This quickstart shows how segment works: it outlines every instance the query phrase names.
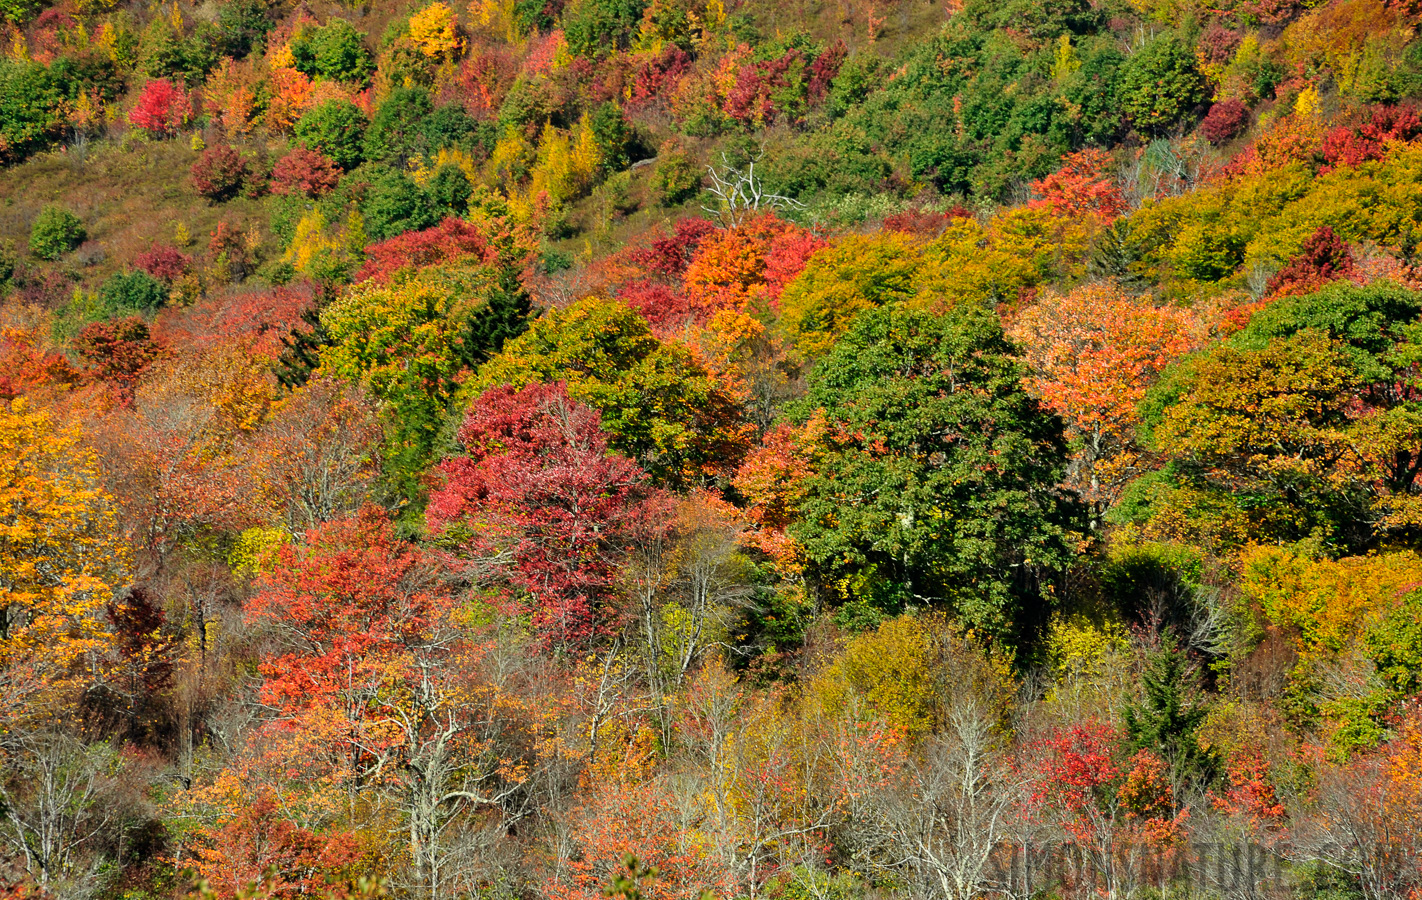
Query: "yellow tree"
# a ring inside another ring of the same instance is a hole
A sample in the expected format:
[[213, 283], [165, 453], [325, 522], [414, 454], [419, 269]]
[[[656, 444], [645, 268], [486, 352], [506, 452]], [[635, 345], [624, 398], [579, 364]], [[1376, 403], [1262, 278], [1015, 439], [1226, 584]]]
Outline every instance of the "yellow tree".
[[126, 576], [127, 559], [119, 538], [113, 503], [101, 487], [94, 454], [80, 447], [78, 431], [57, 425], [46, 412], [32, 411], [22, 399], [0, 407], [0, 589], [0, 667], [24, 667], [45, 683], [56, 684], [85, 677], [85, 666], [93, 667], [108, 640], [102, 609]]

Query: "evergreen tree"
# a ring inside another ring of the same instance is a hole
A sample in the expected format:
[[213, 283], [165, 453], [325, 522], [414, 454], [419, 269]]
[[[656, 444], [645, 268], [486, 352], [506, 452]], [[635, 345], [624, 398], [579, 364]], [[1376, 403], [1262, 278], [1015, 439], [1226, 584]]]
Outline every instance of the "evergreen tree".
[[320, 320], [320, 306], [314, 306], [303, 311], [301, 318], [307, 328], [295, 327], [281, 341], [284, 348], [274, 365], [274, 372], [280, 384], [288, 390], [293, 390], [307, 383], [315, 369], [319, 366], [321, 350], [330, 344], [330, 337]]
[[464, 363], [473, 370], [501, 351], [506, 342], [522, 334], [527, 330], [529, 313], [531, 308], [530, 298], [521, 283], [517, 272], [506, 268], [485, 302], [475, 310], [469, 319], [463, 343]]
[[1213, 753], [1202, 748], [1198, 739], [1198, 732], [1208, 710], [1198, 702], [1198, 686], [1190, 669], [1187, 656], [1178, 646], [1173, 636], [1168, 631], [1159, 648], [1149, 658], [1142, 679], [1144, 695], [1140, 704], [1127, 704], [1123, 717], [1129, 745], [1133, 751], [1147, 750], [1159, 755], [1169, 768], [1177, 797], [1184, 788], [1205, 786], [1216, 777], [1217, 761]]

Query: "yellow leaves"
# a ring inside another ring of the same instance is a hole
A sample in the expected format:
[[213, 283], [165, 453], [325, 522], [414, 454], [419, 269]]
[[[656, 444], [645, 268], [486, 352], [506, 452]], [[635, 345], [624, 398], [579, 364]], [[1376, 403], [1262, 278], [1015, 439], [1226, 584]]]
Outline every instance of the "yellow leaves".
[[920, 617], [902, 616], [850, 640], [839, 655], [815, 676], [807, 691], [831, 715], [858, 717], [866, 713], [902, 731], [912, 742], [942, 726], [955, 698], [961, 695], [991, 697], [998, 702], [996, 711], [1005, 715], [1011, 692], [1011, 675], [1006, 661], [989, 655], [971, 638], [938, 614]]
[[23, 400], [0, 407], [0, 580], [8, 624], [0, 633], [0, 664], [26, 666], [51, 685], [83, 676], [80, 663], [106, 649], [109, 637], [103, 617], [103, 607], [127, 577], [127, 556], [118, 536], [116, 515], [110, 499], [100, 486], [95, 455], [81, 448], [77, 430], [56, 425], [47, 413], [31, 412]]
[[356, 212], [350, 212], [344, 225], [329, 223], [319, 209], [313, 209], [299, 220], [291, 242], [283, 256], [283, 261], [291, 265], [301, 274], [318, 275], [329, 270], [353, 262], [363, 250], [366, 239], [362, 217]]
[[1337, 653], [1351, 646], [1374, 619], [1392, 605], [1406, 588], [1422, 581], [1422, 558], [1410, 551], [1335, 560], [1313, 560], [1276, 547], [1252, 547], [1243, 554], [1241, 587], [1247, 597], [1259, 603], [1269, 621], [1296, 634], [1297, 649], [1305, 658]]
[[448, 59], [457, 55], [464, 44], [458, 33], [457, 24], [453, 10], [444, 2], [437, 2], [414, 14], [409, 20], [409, 31], [411, 39], [425, 56], [437, 59]]

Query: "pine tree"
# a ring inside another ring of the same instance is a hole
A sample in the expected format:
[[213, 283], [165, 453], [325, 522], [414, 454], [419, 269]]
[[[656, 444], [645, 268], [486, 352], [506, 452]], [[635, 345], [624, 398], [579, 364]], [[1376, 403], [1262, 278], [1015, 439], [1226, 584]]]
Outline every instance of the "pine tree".
[[320, 305], [309, 308], [302, 313], [302, 321], [307, 327], [293, 327], [289, 334], [281, 339], [284, 348], [274, 365], [274, 370], [279, 383], [290, 391], [305, 384], [319, 365], [321, 349], [330, 344], [330, 338], [320, 319]]
[[1169, 767], [1177, 798], [1184, 787], [1207, 785], [1216, 775], [1216, 759], [1213, 753], [1200, 747], [1198, 731], [1207, 713], [1206, 708], [1197, 702], [1198, 687], [1190, 670], [1187, 656], [1178, 646], [1173, 636], [1167, 632], [1158, 650], [1152, 654], [1142, 675], [1144, 694], [1141, 704], [1127, 704], [1123, 717], [1129, 745], [1132, 751], [1147, 750], [1157, 754]]
[[501, 275], [500, 280], [485, 302], [470, 316], [463, 343], [463, 362], [471, 369], [476, 369], [483, 363], [501, 351], [506, 342], [524, 333], [528, 326], [528, 318], [531, 307], [530, 298], [520, 282], [518, 272], [506, 268]]
[[1088, 272], [1092, 277], [1115, 280], [1123, 289], [1132, 290], [1142, 287], [1144, 280], [1133, 268], [1140, 258], [1139, 249], [1132, 238], [1130, 225], [1127, 218], [1121, 217], [1101, 232], [1091, 246], [1087, 266]]

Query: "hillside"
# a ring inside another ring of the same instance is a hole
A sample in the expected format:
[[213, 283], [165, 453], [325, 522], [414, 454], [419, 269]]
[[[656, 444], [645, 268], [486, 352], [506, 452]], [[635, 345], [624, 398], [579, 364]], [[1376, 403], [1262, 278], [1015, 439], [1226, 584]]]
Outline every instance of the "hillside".
[[0, 131], [0, 900], [444, 900], [976, 900], [1419, 900], [1422, 891], [1422, 10], [1410, 0], [1249, 0], [1211, 5], [1144, 0], [506, 0], [435, 2], [2, 0]]

